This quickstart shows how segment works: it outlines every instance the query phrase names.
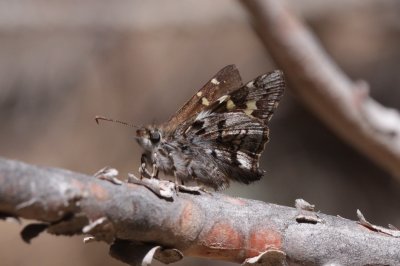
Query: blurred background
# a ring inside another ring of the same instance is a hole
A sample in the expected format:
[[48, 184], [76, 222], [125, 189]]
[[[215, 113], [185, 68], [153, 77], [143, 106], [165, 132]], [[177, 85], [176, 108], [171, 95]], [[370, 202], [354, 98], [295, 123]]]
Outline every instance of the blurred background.
[[[244, 82], [275, 68], [267, 52], [250, 25], [248, 15], [238, 2], [229, 0], [111, 1], [100, 0], [68, 1], [33, 0], [29, 1], [0, 0], [0, 156], [39, 165], [65, 168], [75, 171], [91, 174], [107, 165], [117, 168], [123, 176], [138, 169], [141, 151], [135, 142], [133, 129], [106, 122], [98, 126], [94, 121], [94, 115], [103, 115], [137, 124], [161, 123], [167, 119], [198, 89], [222, 67], [235, 63], [241, 72]], [[356, 220], [356, 209], [360, 209], [369, 221], [381, 225], [392, 224], [400, 228], [400, 185], [394, 178], [338, 138], [296, 100], [289, 88], [271, 123], [271, 139], [262, 157], [262, 166], [268, 173], [258, 184], [248, 186], [234, 185], [223, 193], [291, 206], [296, 198], [303, 198], [316, 205], [316, 210]], [[400, 2], [393, 0], [339, 0], [332, 1], [290, 0], [289, 4], [313, 30], [327, 51], [344, 71], [354, 80], [363, 79], [370, 83], [372, 97], [389, 107], [400, 108]], [[81, 236], [67, 238], [42, 234], [29, 245], [23, 243], [19, 236], [21, 225], [0, 222], [0, 265], [124, 265], [108, 256], [108, 246], [102, 243], [83, 244]], [[186, 258], [179, 265], [235, 265], [230, 263]]]

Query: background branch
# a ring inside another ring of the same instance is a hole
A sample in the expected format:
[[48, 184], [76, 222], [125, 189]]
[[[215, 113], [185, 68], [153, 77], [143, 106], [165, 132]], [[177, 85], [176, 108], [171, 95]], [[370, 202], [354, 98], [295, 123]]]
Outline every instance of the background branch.
[[276, 63], [285, 73], [293, 91], [298, 95], [305, 105], [329, 127], [346, 141], [396, 177], [400, 181], [400, 114], [394, 109], [386, 108], [371, 98], [369, 96], [368, 86], [366, 82], [352, 82], [333, 61], [321, 47], [313, 34], [282, 1], [266, 0], [240, 1], [249, 11], [265, 46]]
[[[0, 159], [0, 212], [3, 217], [18, 217], [46, 222], [48, 232], [59, 235], [66, 235], [87, 233], [92, 236], [89, 240], [101, 240], [111, 244], [112, 255], [132, 264], [133, 259], [125, 256], [138, 248], [139, 242], [142, 246], [173, 248], [180, 250], [184, 255], [243, 263], [247, 259], [268, 253], [263, 259], [270, 262], [277, 257], [283, 259], [280, 263], [299, 263], [303, 265], [321, 265], [327, 263], [336, 263], [341, 265], [382, 264], [394, 265], [400, 263], [400, 239], [381, 232], [374, 231], [354, 221], [304, 210], [270, 204], [257, 201], [231, 197], [216, 193], [206, 193], [199, 195], [181, 193], [170, 200], [161, 199], [143, 186], [123, 183], [118, 185], [94, 177], [54, 168], [41, 168], [14, 161]], [[32, 237], [25, 234], [27, 241]], [[247, 260], [249, 266], [253, 261]]]

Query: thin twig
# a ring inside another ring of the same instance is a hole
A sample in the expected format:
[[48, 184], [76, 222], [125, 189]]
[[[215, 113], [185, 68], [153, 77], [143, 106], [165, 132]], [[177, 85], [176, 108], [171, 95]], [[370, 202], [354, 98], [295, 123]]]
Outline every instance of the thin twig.
[[23, 230], [24, 239], [28, 241], [46, 227], [48, 232], [59, 235], [88, 234], [84, 241], [101, 240], [111, 244], [111, 254], [117, 258], [135, 265], [145, 257], [147, 262], [153, 255], [165, 262], [178, 260], [182, 255], [237, 262], [249, 265], [262, 261], [284, 264], [298, 263], [302, 265], [320, 265], [328, 263], [340, 265], [368, 265], [376, 264], [395, 265], [400, 263], [400, 239], [364, 226], [354, 221], [313, 212], [310, 208], [291, 208], [247, 199], [235, 198], [216, 193], [204, 193], [196, 195], [181, 192], [170, 199], [161, 198], [143, 186], [125, 183], [117, 184], [101, 179], [60, 169], [48, 168], [41, 168], [15, 161], [0, 159], [0, 217], [26, 218], [40, 221], [40, 224], [29, 226]]
[[397, 110], [384, 107], [369, 96], [368, 86], [366, 82], [352, 82], [334, 62], [321, 47], [313, 34], [308, 28], [290, 9], [286, 7], [284, 1], [266, 0], [256, 0], [248, 1], [240, 1], [250, 12], [263, 42], [278, 66], [284, 71], [291, 85], [291, 89], [296, 93], [306, 106], [328, 126], [346, 141], [396, 177], [400, 182], [400, 116]]

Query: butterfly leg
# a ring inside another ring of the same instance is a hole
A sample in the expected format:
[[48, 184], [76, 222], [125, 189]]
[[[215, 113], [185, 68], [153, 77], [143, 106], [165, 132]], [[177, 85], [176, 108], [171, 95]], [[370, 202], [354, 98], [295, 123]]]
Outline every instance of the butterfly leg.
[[203, 184], [199, 183], [197, 179], [196, 182], [197, 186], [196, 187], [198, 190], [211, 195], [212, 193], [208, 190], [206, 188]]
[[158, 177], [159, 172], [159, 168], [158, 167], [154, 162], [152, 166], [153, 166], [153, 167], [151, 175], [151, 179], [152, 178], [160, 179]]
[[141, 159], [141, 164], [139, 168], [139, 172], [141, 176], [140, 178], [142, 179], [143, 177], [147, 178], [151, 178], [152, 176], [152, 174], [148, 171], [147, 166], [147, 158], [146, 154], [142, 154]]
[[141, 164], [139, 168], [139, 173], [141, 174], [141, 178], [145, 177], [150, 179], [154, 178], [158, 179], [159, 168], [158, 167], [155, 163], [152, 163], [152, 172], [150, 172], [147, 168], [147, 162], [148, 162], [146, 154], [142, 154], [141, 159]]
[[183, 180], [181, 180], [180, 179], [181, 183], [179, 183], [179, 179], [177, 176], [176, 171], [174, 171], [174, 175], [175, 189], [178, 193], [178, 191], [186, 193], [196, 194], [200, 194], [203, 190], [201, 187], [195, 186], [185, 186]]
[[186, 187], [184, 186], [183, 181], [178, 178], [177, 173], [178, 172], [174, 171], [174, 187], [177, 194], [178, 195], [179, 195], [178, 192], [189, 192], [185, 190]]
[[177, 176], [176, 171], [174, 171], [174, 178], [175, 190], [178, 191], [179, 189], [180, 183], [179, 185], [179, 180]]

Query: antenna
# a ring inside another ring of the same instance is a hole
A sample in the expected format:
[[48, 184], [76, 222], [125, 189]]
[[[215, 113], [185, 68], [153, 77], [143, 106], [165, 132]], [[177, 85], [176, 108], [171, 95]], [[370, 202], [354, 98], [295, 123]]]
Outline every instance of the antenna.
[[123, 125], [135, 128], [139, 128], [139, 127], [132, 124], [130, 124], [126, 122], [122, 121], [109, 118], [108, 118], [101, 116], [95, 116], [95, 120], [98, 125], [100, 120], [112, 122], [117, 123], [123, 124]]

